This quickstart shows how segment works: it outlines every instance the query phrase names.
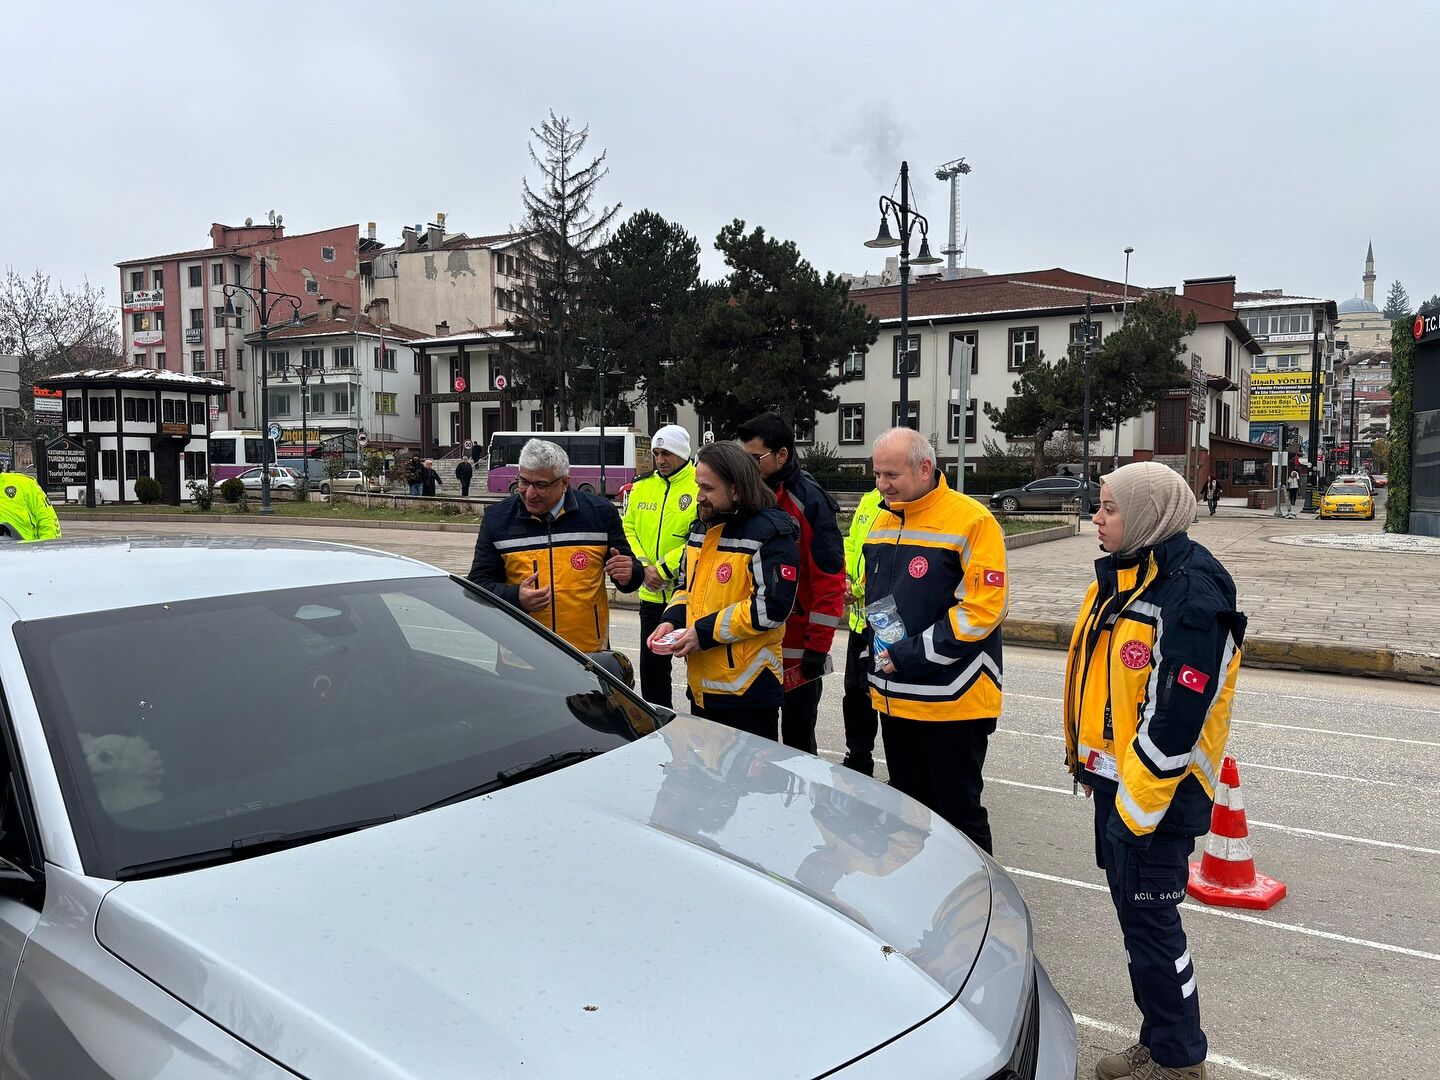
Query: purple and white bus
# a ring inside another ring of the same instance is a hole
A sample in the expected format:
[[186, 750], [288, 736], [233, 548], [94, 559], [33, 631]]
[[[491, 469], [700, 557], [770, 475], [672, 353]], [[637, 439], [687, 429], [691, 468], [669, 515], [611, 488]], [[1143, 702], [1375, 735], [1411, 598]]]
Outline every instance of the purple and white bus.
[[[571, 465], [571, 487], [589, 493], [601, 493], [600, 460], [600, 428], [591, 427], [575, 432], [495, 432], [489, 444], [489, 468], [487, 478], [487, 491], [494, 493], [513, 493], [516, 489], [518, 457], [523, 446], [529, 439], [536, 438], [555, 443], [567, 452]], [[605, 453], [604, 495], [613, 496], [629, 484], [653, 471], [649, 436], [629, 429], [607, 427], [604, 435]]]
[[[260, 430], [218, 430], [209, 435], [209, 466], [214, 482], [218, 483], [262, 464], [265, 439]], [[272, 444], [269, 461], [273, 464], [276, 460], [276, 451]]]

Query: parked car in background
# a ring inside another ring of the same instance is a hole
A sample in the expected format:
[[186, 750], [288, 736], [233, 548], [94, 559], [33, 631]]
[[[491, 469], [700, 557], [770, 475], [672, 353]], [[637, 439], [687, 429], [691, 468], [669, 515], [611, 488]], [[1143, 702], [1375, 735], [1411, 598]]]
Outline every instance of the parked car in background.
[[342, 471], [336, 478], [327, 478], [320, 483], [319, 491], [324, 494], [329, 494], [333, 491], [349, 491], [362, 492], [368, 489], [373, 492], [377, 492], [381, 490], [377, 479], [372, 478], [367, 481], [363, 471], [356, 469]]
[[[272, 489], [293, 489], [299, 479], [299, 473], [292, 468], [285, 466], [272, 466], [270, 471], [271, 475], [270, 485]], [[260, 467], [254, 467], [237, 475], [248, 491], [259, 491], [262, 486], [262, 471]]]
[[1374, 495], [1365, 484], [1357, 482], [1345, 482], [1339, 479], [1325, 491], [1322, 497], [1318, 516], [1322, 519], [1331, 518], [1363, 518], [1367, 520], [1373, 520], [1375, 516]]
[[[0, 1053], [8, 1077], [276, 1078], [841, 1077], [852, 1080], [1074, 1080], [1077, 1044], [1074, 1019], [1032, 951], [1032, 923], [1015, 881], [950, 825], [898, 791], [821, 758], [641, 701], [603, 657], [582, 656], [526, 615], [462, 578], [400, 556], [307, 540], [186, 536], [17, 545], [0, 559], [0, 672], [4, 672], [0, 785]], [[263, 671], [239, 692], [214, 693], [217, 679]]]
[[1388, 475], [1384, 472], [1371, 475], [1375, 487], [1380, 488], [1384, 488], [1388, 487]]
[[[1014, 512], [1026, 510], [1059, 510], [1079, 502], [1082, 496], [1081, 490], [1082, 482], [1078, 477], [1056, 476], [1037, 480], [1018, 488], [1005, 489], [989, 496], [990, 508], [1007, 512]], [[1100, 485], [1092, 480], [1089, 484], [1089, 513], [1099, 508]]]
[[1373, 495], [1374, 485], [1369, 474], [1365, 473], [1339, 474], [1332, 482], [1332, 487], [1336, 485], [1363, 485], [1367, 491]]

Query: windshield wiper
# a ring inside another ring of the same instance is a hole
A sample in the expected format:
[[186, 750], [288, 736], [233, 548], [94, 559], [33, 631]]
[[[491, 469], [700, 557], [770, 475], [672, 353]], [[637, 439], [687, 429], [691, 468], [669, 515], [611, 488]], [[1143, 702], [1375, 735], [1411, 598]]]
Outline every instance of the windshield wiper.
[[229, 847], [197, 852], [136, 864], [122, 868], [116, 873], [116, 880], [130, 880], [203, 867], [274, 852], [316, 841], [335, 837], [396, 820], [397, 815], [392, 814], [311, 829], [288, 831], [271, 831], [245, 835], [232, 840]]
[[413, 813], [419, 813], [471, 799], [599, 755], [605, 752], [596, 748], [553, 753], [537, 760], [500, 770], [493, 779], [417, 808]]

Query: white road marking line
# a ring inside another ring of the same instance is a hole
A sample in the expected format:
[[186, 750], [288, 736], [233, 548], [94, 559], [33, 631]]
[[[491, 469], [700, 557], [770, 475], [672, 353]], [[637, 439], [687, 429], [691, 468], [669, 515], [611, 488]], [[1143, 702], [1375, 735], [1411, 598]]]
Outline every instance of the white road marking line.
[[[1364, 784], [1397, 787], [1414, 787], [1406, 784], [1363, 777], [1328, 773], [1262, 764], [1242, 760], [1237, 763], [1242, 767], [1278, 771], [1321, 778], [1355, 782]], [[1064, 736], [1021, 731], [997, 727], [996, 733], [1031, 738], [1064, 742]], [[1414, 789], [1433, 793], [1432, 789], [1416, 787]]]
[[[1241, 694], [1307, 702], [1331, 706], [1336, 704], [1335, 700], [1290, 694], [1282, 694], [1268, 691], [1241, 689], [1237, 688], [1236, 693]], [[1433, 713], [1440, 712], [1440, 709], [1420, 706], [1386, 705], [1386, 709], [1395, 709], [1406, 711]]]
[[[1276, 1070], [1265, 1066], [1256, 1065], [1223, 1055], [1212, 1053], [1207, 1056], [1207, 1063], [1234, 1069], [1268, 1080], [1309, 1080], [1306, 1078]], [[1077, 1024], [1121, 1037], [1127, 1040], [1127, 1044], [1134, 1041], [1136, 1037], [1136, 1029], [1076, 1014], [1074, 1018]]]
[[[1440, 855], [1440, 849], [1436, 849], [1345, 834], [1336, 834], [1247, 818], [1247, 824], [1252, 827], [1265, 828], [1300, 835], [1307, 835], [1405, 851], [1419, 854]], [[985, 782], [1051, 793], [1067, 797], [1074, 797], [1070, 789], [1024, 782], [986, 775]]]
[[[1335, 933], [1299, 925], [1274, 921], [1227, 910], [1185, 902], [1180, 907], [1186, 913], [1200, 913], [1294, 933], [1440, 963], [1440, 954]], [[1014, 867], [1004, 866], [1005, 871], [1013, 875], [1037, 879], [1091, 891], [1109, 893], [1108, 887], [1089, 882]]]
[[[1367, 733], [1345, 731], [1240, 719], [1232, 717], [1231, 723], [1313, 733], [1334, 735], [1429, 747], [1440, 748], [1440, 742], [1378, 735]], [[1029, 695], [1006, 691], [1004, 695], [1005, 699], [1036, 701], [1063, 704], [1063, 699], [1056, 697]], [[1332, 706], [1335, 702], [1326, 702]]]

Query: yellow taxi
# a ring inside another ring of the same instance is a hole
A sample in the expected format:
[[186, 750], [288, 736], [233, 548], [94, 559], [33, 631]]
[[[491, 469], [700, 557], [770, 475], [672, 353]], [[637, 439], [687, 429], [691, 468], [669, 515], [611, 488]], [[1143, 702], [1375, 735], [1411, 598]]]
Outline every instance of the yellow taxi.
[[1368, 486], [1362, 482], [1336, 482], [1327, 489], [1322, 497], [1319, 513], [1320, 519], [1359, 518], [1373, 521], [1375, 514], [1373, 496]]

